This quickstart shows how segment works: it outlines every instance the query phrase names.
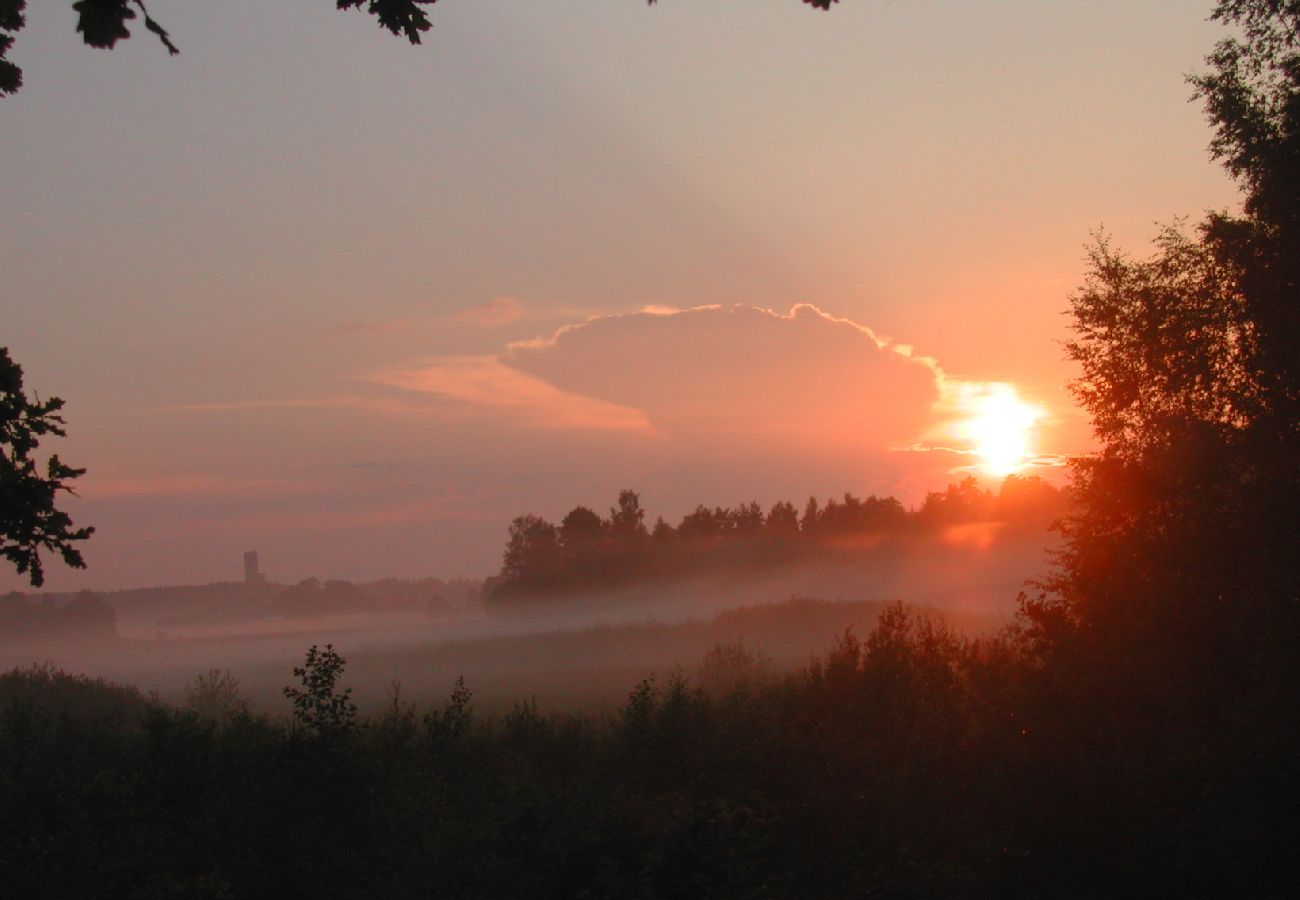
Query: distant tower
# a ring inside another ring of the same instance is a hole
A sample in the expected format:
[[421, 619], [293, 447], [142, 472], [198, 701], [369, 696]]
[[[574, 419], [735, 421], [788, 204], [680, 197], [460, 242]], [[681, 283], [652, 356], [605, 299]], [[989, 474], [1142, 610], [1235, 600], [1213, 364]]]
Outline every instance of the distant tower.
[[244, 567], [244, 582], [251, 583], [261, 582], [265, 577], [259, 571], [258, 555], [256, 551], [249, 551], [244, 553], [243, 557]]

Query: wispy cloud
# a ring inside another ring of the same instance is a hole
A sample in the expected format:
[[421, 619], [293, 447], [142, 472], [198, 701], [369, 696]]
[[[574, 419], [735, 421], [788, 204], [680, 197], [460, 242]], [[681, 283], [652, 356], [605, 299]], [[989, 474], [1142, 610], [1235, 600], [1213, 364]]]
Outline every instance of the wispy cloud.
[[503, 296], [493, 299], [483, 304], [472, 306], [462, 309], [455, 314], [455, 319], [484, 326], [497, 326], [507, 324], [523, 316], [523, 309], [513, 297]]
[[409, 365], [375, 373], [369, 378], [376, 383], [412, 392], [445, 397], [494, 412], [503, 413], [528, 426], [544, 428], [613, 430], [653, 433], [650, 423], [642, 410], [564, 391], [541, 379], [505, 365], [496, 356], [442, 356], [428, 358]]
[[142, 414], [174, 414], [229, 413], [303, 409], [346, 409], [384, 415], [436, 415], [438, 410], [405, 398], [386, 396], [335, 395], [322, 397], [241, 400], [169, 405], [138, 410]]
[[241, 477], [211, 473], [195, 473], [141, 476], [101, 476], [91, 472], [78, 485], [78, 493], [85, 498], [93, 500], [175, 497], [256, 495], [310, 493], [319, 487], [303, 483]]
[[350, 320], [338, 323], [328, 328], [328, 334], [336, 336], [343, 336], [381, 334], [394, 332], [408, 320], [400, 318], [379, 320]]

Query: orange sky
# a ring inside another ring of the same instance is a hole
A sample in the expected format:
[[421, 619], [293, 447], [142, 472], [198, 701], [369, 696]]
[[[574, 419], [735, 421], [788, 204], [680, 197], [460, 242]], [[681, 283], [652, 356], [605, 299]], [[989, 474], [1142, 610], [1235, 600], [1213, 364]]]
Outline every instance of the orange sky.
[[[604, 509], [623, 486], [639, 489], [650, 512], [673, 519], [695, 505], [892, 492], [913, 503], [954, 476], [979, 438], [952, 430], [961, 397], [1001, 382], [1043, 411], [1032, 449], [1052, 457], [1088, 448], [1087, 428], [1064, 394], [1067, 295], [1081, 279], [1084, 242], [1099, 225], [1140, 254], [1160, 222], [1235, 203], [1235, 190], [1205, 155], [1209, 133], [1184, 81], [1219, 35], [1203, 2], [848, 2], [827, 15], [790, 0], [656, 5], [498, 2], [439, 4], [425, 47], [388, 40], [365, 17], [264, 6], [176, 5], [165, 21], [184, 53], [173, 59], [141, 37], [109, 54], [78, 47], [69, 9], [38, 3], [11, 56], [26, 68], [27, 87], [0, 107], [3, 333], [34, 390], [65, 397], [71, 434], [59, 454], [91, 470], [72, 512], [97, 528], [84, 574], [51, 566], [50, 588], [109, 587], [238, 578], [242, 550], [257, 548], [271, 578], [487, 574], [496, 567], [509, 518], [525, 511], [557, 517], [577, 503]], [[4, 572], [0, 589], [24, 585]]]

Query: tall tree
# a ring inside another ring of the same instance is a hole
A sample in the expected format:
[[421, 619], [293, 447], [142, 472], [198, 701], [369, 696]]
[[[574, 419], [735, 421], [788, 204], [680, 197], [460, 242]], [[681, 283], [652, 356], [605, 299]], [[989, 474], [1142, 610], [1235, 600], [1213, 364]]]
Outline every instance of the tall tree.
[[1244, 216], [1212, 215], [1205, 226], [1205, 239], [1219, 260], [1237, 274], [1246, 313], [1255, 330], [1248, 359], [1268, 406], [1264, 413], [1278, 421], [1272, 426], [1295, 432], [1300, 400], [1300, 245], [1300, 0], [1220, 0], [1213, 18], [1238, 27], [1239, 35], [1222, 40], [1208, 59], [1211, 71], [1192, 80], [1216, 132], [1210, 150], [1240, 183], [1244, 192]]
[[509, 526], [509, 538], [504, 554], [501, 574], [512, 586], [527, 587], [537, 587], [546, 585], [559, 560], [559, 531], [555, 526], [537, 515], [522, 515], [514, 519]]
[[609, 532], [615, 539], [623, 541], [634, 541], [646, 536], [647, 532], [644, 522], [645, 513], [640, 503], [638, 493], [629, 489], [622, 489], [618, 495], [618, 506], [610, 509], [609, 524]]
[[1103, 451], [1074, 465], [1079, 514], [1066, 522], [1067, 548], [1053, 586], [1057, 596], [1031, 610], [1041, 623], [1148, 638], [1177, 622], [1200, 632], [1200, 640], [1224, 650], [1224, 613], [1249, 618], [1236, 651], [1254, 658], [1258, 641], [1280, 639], [1294, 631], [1300, 596], [1300, 571], [1292, 545], [1300, 527], [1300, 367], [1300, 11], [1300, 0], [1221, 0], [1213, 17], [1238, 27], [1241, 35], [1222, 41], [1208, 59], [1210, 72], [1192, 79], [1215, 129], [1211, 151], [1241, 183], [1244, 199], [1242, 214], [1214, 213], [1190, 235], [1174, 227], [1161, 233], [1153, 258], [1135, 262], [1100, 237], [1091, 251], [1089, 277], [1072, 299], [1074, 338], [1066, 348], [1083, 369], [1073, 391], [1091, 415]]
[[[1059, 821], [1089, 821], [1095, 839], [1093, 869], [1122, 857], [1125, 846], [1145, 846], [1148, 857], [1180, 858], [1181, 892], [1245, 893], [1256, 873], [1288, 870], [1295, 854], [1288, 838], [1300, 796], [1300, 659], [1294, 650], [1300, 638], [1300, 428], [1297, 423], [1296, 340], [1300, 260], [1300, 3], [1296, 0], [1221, 0], [1214, 17], [1241, 30], [1209, 56], [1210, 73], [1193, 79], [1216, 132], [1211, 151], [1242, 184], [1242, 214], [1215, 213], [1193, 231], [1165, 229], [1151, 258], [1136, 261], [1099, 239], [1091, 251], [1089, 276], [1072, 300], [1074, 338], [1066, 347], [1083, 372], [1073, 391], [1091, 417], [1102, 451], [1073, 463], [1074, 513], [1064, 521], [1066, 545], [1043, 595], [1025, 601], [1039, 687], [1027, 728], [1039, 748], [1056, 747], [1050, 783], [1065, 782], [1072, 806], [1055, 810]], [[1115, 812], [1136, 802], [1136, 790], [1150, 810], [1144, 823]], [[1123, 773], [1112, 787], [1096, 773]]]

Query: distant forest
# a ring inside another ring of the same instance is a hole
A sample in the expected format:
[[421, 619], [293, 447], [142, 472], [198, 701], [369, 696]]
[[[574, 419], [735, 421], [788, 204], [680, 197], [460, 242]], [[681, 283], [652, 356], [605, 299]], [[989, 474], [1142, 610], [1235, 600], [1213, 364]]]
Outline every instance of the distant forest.
[[88, 590], [74, 594], [55, 597], [30, 598], [19, 592], [11, 592], [0, 598], [0, 644], [28, 645], [51, 641], [74, 639], [97, 639], [116, 637], [117, 612], [99, 595]]
[[193, 625], [244, 623], [275, 617], [290, 619], [354, 613], [418, 613], [436, 617], [451, 617], [480, 607], [482, 581], [464, 578], [383, 579], [357, 583], [340, 580], [321, 580], [313, 577], [288, 585], [263, 580], [140, 588], [106, 592], [49, 593], [37, 595], [13, 591], [0, 598], [0, 645], [118, 637], [120, 625], [124, 631], [164, 636], [171, 630]]
[[971, 476], [941, 492], [930, 492], [918, 508], [910, 510], [894, 497], [857, 497], [850, 493], [821, 502], [811, 496], [801, 510], [788, 500], [775, 503], [766, 513], [756, 501], [731, 507], [698, 506], [673, 526], [660, 517], [648, 528], [638, 492], [623, 490], [606, 518], [585, 506], [575, 507], [556, 525], [537, 515], [521, 515], [511, 522], [501, 572], [484, 588], [492, 609], [511, 609], [554, 594], [606, 590], [646, 580], [669, 580], [718, 571], [734, 573], [812, 560], [858, 555], [876, 550], [885, 542], [898, 538], [942, 535], [949, 528], [985, 522], [1013, 532], [1040, 531], [1067, 512], [1069, 494], [1036, 476], [1010, 475], [996, 492], [984, 489]]

